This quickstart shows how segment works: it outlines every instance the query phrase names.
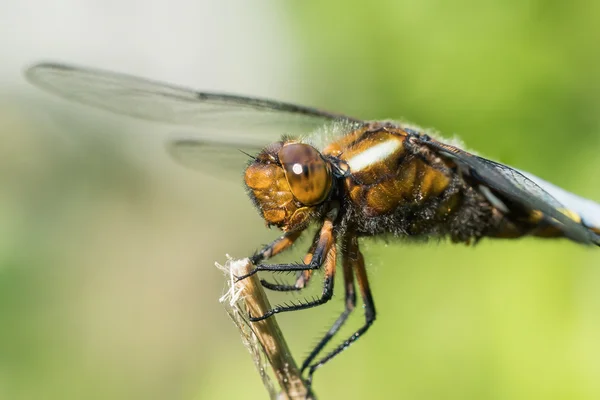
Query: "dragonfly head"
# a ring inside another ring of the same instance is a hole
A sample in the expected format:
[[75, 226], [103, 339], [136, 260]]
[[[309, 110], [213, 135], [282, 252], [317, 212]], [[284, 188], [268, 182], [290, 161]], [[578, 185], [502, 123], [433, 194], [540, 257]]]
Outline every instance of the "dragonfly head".
[[245, 182], [251, 197], [268, 225], [274, 225], [285, 231], [290, 231], [299, 229], [307, 224], [318, 213], [320, 206], [328, 197], [331, 191], [333, 184], [332, 172], [330, 163], [323, 158], [319, 151], [310, 145], [293, 141], [275, 143], [266, 147], [245, 170]]

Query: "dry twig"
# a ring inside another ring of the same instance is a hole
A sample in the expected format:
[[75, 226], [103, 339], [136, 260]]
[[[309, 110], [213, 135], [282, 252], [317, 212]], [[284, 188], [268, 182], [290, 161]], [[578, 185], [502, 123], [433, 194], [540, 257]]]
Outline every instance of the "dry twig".
[[[307, 398], [307, 387], [301, 376], [300, 372], [274, 316], [258, 322], [250, 322], [247, 315], [262, 315], [271, 308], [266, 295], [257, 275], [252, 276], [239, 282], [235, 282], [235, 276], [241, 276], [251, 271], [253, 267], [249, 259], [235, 260], [229, 259], [224, 266], [215, 264], [227, 274], [229, 288], [227, 292], [220, 300], [239, 330], [242, 341], [251, 354], [265, 386], [272, 399], [281, 399], [298, 400]], [[270, 368], [278, 384], [275, 384], [269, 373]]]

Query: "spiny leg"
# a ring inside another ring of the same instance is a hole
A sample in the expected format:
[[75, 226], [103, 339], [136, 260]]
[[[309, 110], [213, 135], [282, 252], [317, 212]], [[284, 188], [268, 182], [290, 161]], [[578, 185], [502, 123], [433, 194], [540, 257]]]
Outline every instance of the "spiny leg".
[[305, 288], [308, 283], [310, 280], [313, 274], [314, 270], [306, 270], [304, 271], [300, 271], [298, 274], [297, 279], [294, 285], [300, 288]]
[[[262, 286], [270, 290], [279, 291], [298, 291], [304, 288], [310, 279], [314, 270], [309, 268], [308, 270], [298, 271], [295, 283], [291, 285], [287, 284], [275, 283], [270, 282], [263, 279], [260, 280]], [[312, 244], [308, 252], [305, 256], [303, 260], [305, 265], [310, 265], [317, 246], [320, 235], [320, 231], [316, 231]]]
[[315, 358], [339, 330], [346, 321], [350, 314], [354, 309], [356, 305], [356, 295], [354, 283], [353, 266], [358, 260], [358, 245], [357, 238], [346, 234], [342, 242], [342, 261], [345, 290], [345, 309], [325, 335], [311, 352], [303, 363], [301, 369], [302, 372], [312, 363]]
[[286, 272], [287, 271], [301, 271], [318, 269], [323, 264], [325, 256], [326, 256], [333, 242], [333, 224], [338, 212], [338, 208], [332, 208], [328, 213], [319, 232], [319, 238], [313, 256], [308, 264], [302, 263], [272, 264], [262, 264], [258, 265], [250, 272], [244, 275], [237, 277], [237, 281], [242, 280], [260, 271]]
[[[314, 269], [319, 268], [323, 263], [325, 266], [324, 281], [322, 294], [319, 298], [303, 303], [287, 305], [278, 305], [261, 316], [255, 317], [249, 316], [250, 321], [254, 322], [262, 320], [269, 317], [274, 314], [282, 312], [299, 310], [314, 307], [325, 303], [330, 300], [333, 294], [334, 280], [337, 259], [334, 233], [333, 232], [333, 222], [327, 219], [321, 227], [319, 240], [315, 251], [315, 255], [312, 259], [309, 265], [300, 265], [305, 268], [299, 270]], [[275, 270], [297, 270], [295, 269], [280, 269], [281, 265]], [[319, 263], [313, 264], [318, 255], [319, 259]], [[289, 264], [282, 264], [286, 268], [290, 266]], [[298, 264], [290, 265], [297, 268]], [[325, 254], [319, 257], [319, 253]]]
[[364, 259], [357, 245], [357, 259], [353, 266], [355, 275], [358, 283], [365, 311], [365, 324], [353, 334], [335, 349], [320, 360], [309, 367], [308, 378], [308, 383], [312, 382], [312, 377], [315, 371], [323, 365], [348, 347], [366, 332], [375, 320], [376, 312], [370, 288], [364, 263]]
[[300, 237], [304, 230], [298, 230], [300, 231], [288, 232], [283, 235], [264, 247], [250, 258], [251, 262], [255, 265], [259, 263], [264, 260], [268, 259], [286, 250]]

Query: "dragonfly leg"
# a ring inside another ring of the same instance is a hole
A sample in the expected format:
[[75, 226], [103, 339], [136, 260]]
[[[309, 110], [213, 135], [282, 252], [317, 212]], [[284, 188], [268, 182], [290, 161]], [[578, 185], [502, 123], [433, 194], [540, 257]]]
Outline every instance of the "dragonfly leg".
[[[247, 275], [251, 275], [257, 271], [311, 271], [319, 268], [325, 264], [324, 284], [322, 293], [319, 298], [297, 304], [279, 305], [268, 311], [264, 315], [255, 317], [250, 316], [250, 321], [259, 321], [269, 317], [274, 314], [282, 312], [291, 311], [309, 308], [323, 304], [331, 299], [333, 294], [334, 278], [337, 259], [334, 230], [334, 220], [337, 215], [337, 208], [329, 212], [322, 225], [318, 233], [318, 238], [315, 242], [315, 247], [312, 256], [307, 255], [305, 259], [308, 263], [262, 265], [258, 265], [255, 270]], [[300, 277], [300, 279], [306, 279], [310, 277], [310, 274], [305, 274], [306, 278]]]
[[250, 258], [251, 262], [255, 265], [262, 261], [270, 258], [286, 250], [293, 245], [296, 240], [300, 237], [303, 231], [299, 229], [299, 231], [290, 232], [286, 233], [261, 249], [261, 250], [257, 252]]
[[[287, 284], [274, 283], [267, 281], [263, 279], [260, 280], [262, 286], [270, 290], [279, 291], [298, 291], [304, 288], [310, 279], [314, 270], [315, 269], [306, 269], [308, 270], [298, 271], [297, 274], [295, 283], [291, 285]], [[310, 265], [312, 260], [319, 240], [320, 232], [316, 232], [313, 242], [308, 252], [305, 256], [303, 261], [305, 265]]]
[[376, 316], [376, 312], [365, 268], [363, 257], [357, 247], [357, 254], [358, 256], [353, 264], [353, 268], [359, 287], [365, 310], [365, 324], [336, 348], [320, 360], [308, 367], [308, 382], [311, 383], [314, 372], [323, 365], [348, 347], [366, 332], [373, 323]]
[[259, 264], [249, 273], [237, 277], [237, 282], [255, 274], [260, 271], [284, 272], [291, 271], [299, 271], [312, 270], [320, 268], [324, 261], [325, 257], [334, 243], [333, 232], [333, 222], [337, 215], [338, 209], [334, 208], [328, 213], [318, 234], [318, 238], [313, 256], [308, 264], [304, 263], [270, 264]]
[[309, 281], [312, 275], [314, 270], [310, 269], [308, 270], [298, 271], [297, 274], [296, 280], [293, 285], [285, 284], [275, 283], [262, 279], [260, 281], [261, 285], [269, 290], [286, 292], [284, 291], [299, 291], [305, 288]]
[[343, 240], [342, 247], [342, 261], [345, 291], [345, 309], [320, 341], [310, 353], [302, 365], [301, 370], [302, 371], [309, 367], [316, 357], [344, 324], [353, 310], [355, 309], [356, 303], [356, 294], [354, 280], [353, 268], [354, 264], [358, 262], [359, 253], [358, 252], [358, 241], [356, 237], [346, 235]]
[[[337, 250], [335, 245], [333, 242], [333, 236], [330, 237], [332, 238], [328, 241], [327, 248], [323, 263], [325, 267], [323, 290], [321, 296], [315, 299], [308, 301], [295, 304], [289, 304], [279, 305], [266, 312], [264, 315], [256, 317], [249, 316], [250, 321], [255, 322], [265, 319], [277, 313], [305, 309], [317, 306], [325, 303], [331, 299], [333, 295], [335, 271], [337, 260], [336, 254]], [[317, 245], [317, 250], [320, 248]]]

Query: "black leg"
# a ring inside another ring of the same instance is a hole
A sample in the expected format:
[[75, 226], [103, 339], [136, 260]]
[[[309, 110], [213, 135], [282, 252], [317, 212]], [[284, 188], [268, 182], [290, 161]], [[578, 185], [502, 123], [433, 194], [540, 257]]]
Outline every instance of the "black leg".
[[250, 272], [244, 275], [237, 277], [237, 281], [242, 280], [261, 271], [283, 272], [292, 271], [301, 271], [318, 269], [323, 264], [325, 255], [327, 254], [333, 242], [333, 222], [337, 215], [338, 209], [334, 207], [327, 215], [319, 233], [319, 239], [316, 246], [315, 251], [313, 256], [308, 264], [304, 263], [270, 264], [262, 264], [258, 265]]
[[328, 246], [328, 251], [325, 257], [325, 274], [322, 294], [319, 298], [301, 303], [287, 305], [285, 304], [276, 306], [261, 316], [254, 317], [250, 314], [249, 318], [250, 321], [255, 322], [263, 320], [277, 313], [283, 312], [300, 310], [314, 307], [325, 303], [331, 299], [333, 295], [335, 271], [337, 261], [336, 252], [336, 247], [332, 237]]
[[301, 235], [303, 231], [298, 231], [286, 233], [272, 242], [256, 253], [250, 258], [251, 262], [255, 265], [280, 253], [289, 248]]
[[[270, 290], [279, 291], [298, 291], [303, 289], [311, 278], [314, 269], [307, 269], [309, 270], [298, 271], [295, 283], [292, 285], [286, 284], [282, 284], [278, 282], [274, 283], [267, 281], [263, 279], [260, 280], [262, 286]], [[308, 252], [305, 256], [303, 261], [305, 265], [310, 265], [314, 255], [320, 236], [320, 231], [316, 232], [311, 246]]]
[[336, 348], [319, 361], [309, 367], [308, 378], [307, 380], [309, 384], [312, 382], [312, 377], [315, 371], [323, 365], [348, 347], [366, 332], [375, 320], [376, 312], [365, 268], [363, 255], [358, 250], [358, 256], [355, 264], [354, 265], [354, 271], [360, 289], [365, 311], [365, 322], [363, 326]]
[[257, 266], [249, 273], [237, 277], [237, 281], [245, 279], [261, 271], [281, 272], [300, 271], [319, 269], [323, 263], [327, 248], [325, 244], [323, 245], [318, 245], [315, 251], [315, 253], [311, 260], [308, 264], [302, 263], [265, 264], [261, 264]]
[[305, 288], [309, 281], [311, 277], [314, 270], [310, 269], [308, 270], [298, 271], [297, 277], [295, 283], [291, 285], [289, 284], [282, 284], [277, 282], [273, 283], [263, 279], [260, 280], [261, 285], [269, 290], [286, 292], [289, 291], [299, 291]]
[[353, 266], [357, 261], [358, 243], [356, 237], [352, 237], [347, 234], [342, 242], [342, 254], [343, 272], [345, 288], [345, 309], [325, 335], [304, 361], [301, 368], [302, 372], [313, 362], [315, 358], [339, 330], [346, 321], [350, 314], [355, 309], [356, 303], [356, 295], [354, 283]]
[[[321, 296], [317, 299], [296, 304], [276, 306], [261, 316], [254, 317], [250, 315], [249, 317], [250, 321], [255, 322], [265, 319], [277, 313], [297, 310], [309, 308], [323, 304], [332, 298], [333, 292], [334, 279], [336, 263], [336, 249], [333, 225], [339, 209], [335, 207], [328, 212], [320, 229], [314, 252], [308, 263], [260, 265], [256, 266], [254, 270], [245, 275], [238, 277], [238, 280], [244, 279], [254, 274], [259, 271], [299, 271], [314, 270], [320, 268], [324, 263], [326, 267], [323, 291]], [[305, 257], [305, 261], [309, 260]]]
[[298, 291], [302, 289], [303, 287], [298, 286], [296, 283], [292, 284], [288, 284], [280, 283], [276, 281], [275, 283], [262, 279], [260, 281], [261, 285], [267, 289], [274, 291], [286, 292], [291, 291]]

